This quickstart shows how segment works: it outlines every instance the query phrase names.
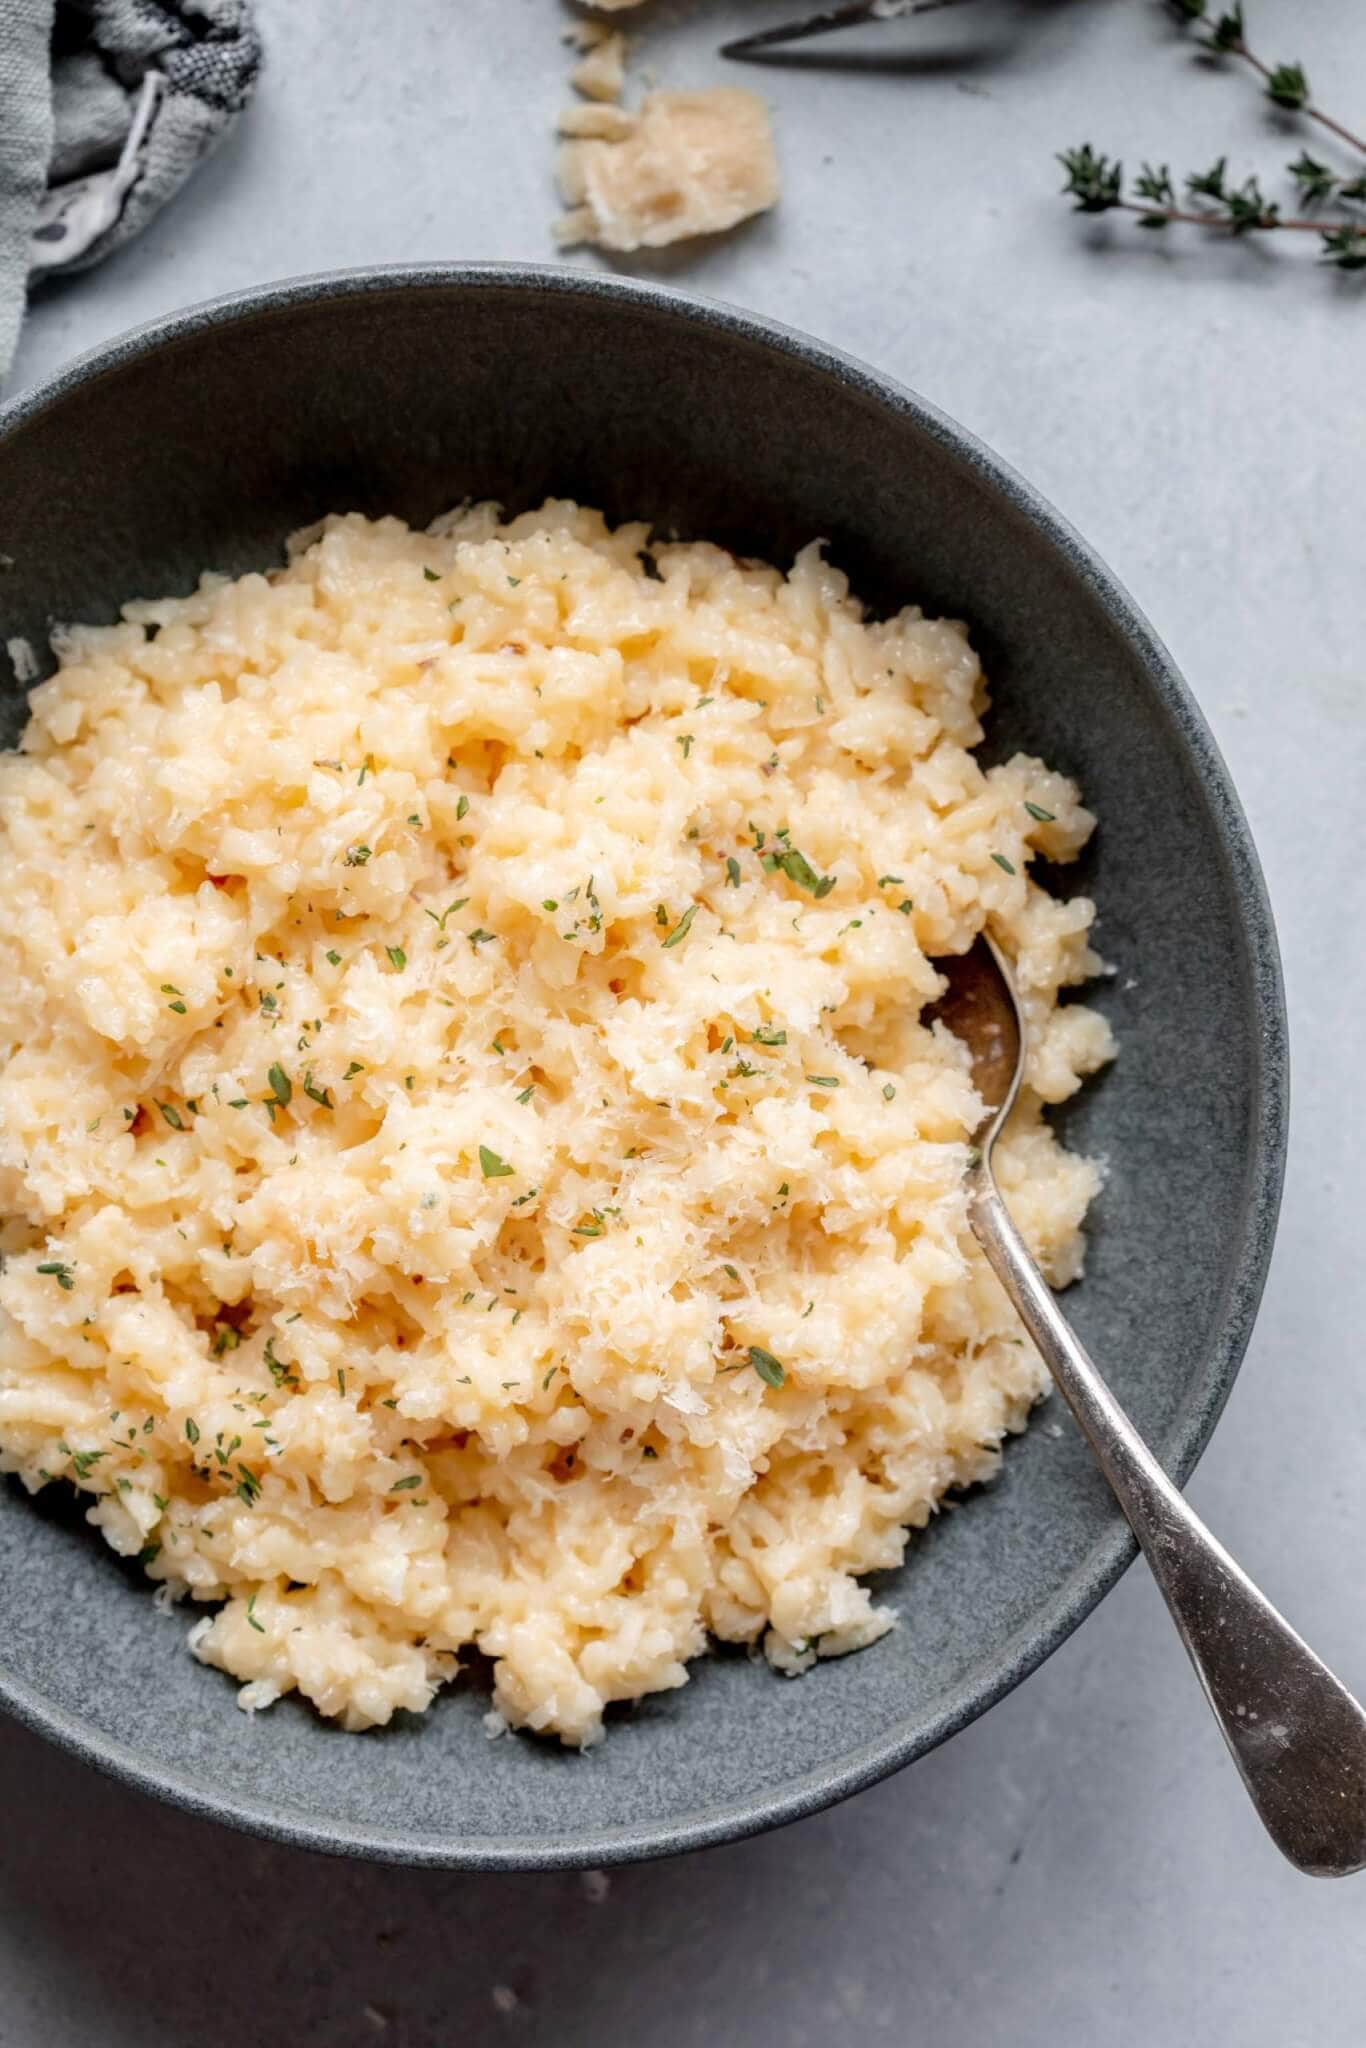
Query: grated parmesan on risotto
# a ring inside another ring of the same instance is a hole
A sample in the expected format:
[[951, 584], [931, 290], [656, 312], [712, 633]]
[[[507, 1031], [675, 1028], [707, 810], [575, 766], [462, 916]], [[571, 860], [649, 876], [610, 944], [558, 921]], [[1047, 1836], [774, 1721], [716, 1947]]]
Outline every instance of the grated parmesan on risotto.
[[33, 1490], [62, 1479], [91, 1496], [90, 1521], [167, 1590], [213, 1607], [191, 1634], [197, 1656], [237, 1678], [249, 1709], [295, 1690], [355, 1730], [425, 1708], [467, 1644], [494, 1659], [496, 1715], [577, 1745], [598, 1739], [606, 1704], [681, 1684], [708, 1637], [759, 1644], [783, 1672], [868, 1644], [892, 1624], [859, 1577], [894, 1564], [948, 1489], [986, 1478], [1042, 1388], [1043, 1370], [967, 1232], [961, 1176], [977, 1105], [960, 1046], [918, 1018], [941, 984], [927, 957], [965, 948], [986, 923], [1014, 957], [1033, 1036], [1028, 1091], [996, 1158], [1011, 1208], [1056, 1285], [1074, 1278], [1097, 1169], [1060, 1149], [1040, 1115], [1110, 1055], [1103, 1020], [1056, 994], [1096, 971], [1089, 901], [1058, 902], [1029, 880], [1030, 858], [1073, 855], [1093, 824], [1070, 783], [1033, 758], [979, 767], [983, 680], [962, 626], [909, 611], [871, 624], [815, 545], [786, 574], [706, 544], [648, 546], [648, 531], [558, 502], [506, 524], [482, 505], [421, 531], [347, 515], [295, 538], [287, 568], [127, 607], [122, 625], [67, 631], [18, 753], [0, 758], [0, 1465]]

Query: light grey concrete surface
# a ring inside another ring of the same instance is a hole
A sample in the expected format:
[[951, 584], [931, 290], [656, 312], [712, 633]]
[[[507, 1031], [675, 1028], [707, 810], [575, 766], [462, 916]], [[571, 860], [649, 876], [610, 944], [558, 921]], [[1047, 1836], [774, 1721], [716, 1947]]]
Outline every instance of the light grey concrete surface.
[[[1344, 1676], [1366, 1687], [1366, 1438], [1363, 1123], [1357, 1080], [1366, 903], [1366, 575], [1366, 289], [1314, 270], [1311, 246], [1211, 248], [1078, 221], [1056, 196], [1054, 150], [1079, 139], [1193, 169], [1221, 152], [1273, 173], [1301, 144], [1261, 108], [1250, 79], [1196, 64], [1149, 0], [982, 1], [961, 15], [851, 37], [843, 61], [749, 73], [774, 104], [786, 181], [780, 213], [709, 249], [652, 260], [649, 272], [754, 307], [868, 357], [965, 421], [1035, 481], [1099, 548], [1156, 622], [1203, 703], [1241, 789], [1267, 870], [1287, 964], [1294, 1052], [1294, 1132], [1279, 1248], [1250, 1358], [1191, 1496]], [[1063, 1650], [996, 1711], [902, 1777], [779, 1836], [612, 1876], [476, 1880], [330, 1863], [225, 1834], [125, 1793], [8, 1725], [0, 1731], [0, 2041], [8, 2048], [237, 2048], [453, 2048], [453, 2044], [917, 2044], [950, 2036], [975, 2043], [1358, 2048], [1366, 2034], [1366, 1878], [1329, 1887], [1296, 1877], [1260, 1835], [1149, 1581], [1137, 1568]], [[271, 277], [379, 259], [551, 257], [551, 122], [564, 66], [554, 0], [260, 0], [269, 65], [252, 115], [188, 193], [135, 248], [34, 306], [10, 388], [22, 388], [104, 337], [171, 307]], [[1271, 57], [1302, 56], [1330, 107], [1366, 119], [1366, 16], [1327, 0], [1252, 0], [1253, 24]], [[721, 31], [781, 16], [787, 0], [657, 0], [645, 61], [678, 84], [718, 78]]]

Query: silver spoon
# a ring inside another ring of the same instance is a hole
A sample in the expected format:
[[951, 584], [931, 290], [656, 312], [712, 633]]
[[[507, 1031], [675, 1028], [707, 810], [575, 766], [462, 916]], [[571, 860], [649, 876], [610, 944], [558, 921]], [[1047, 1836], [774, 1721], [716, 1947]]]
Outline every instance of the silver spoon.
[[831, 33], [871, 21], [888, 21], [911, 15], [935, 12], [961, 4], [964, 0], [845, 0], [838, 4], [804, 19], [747, 35], [723, 45], [718, 54], [730, 58], [747, 58], [762, 54], [767, 49]]
[[1024, 1065], [1026, 1028], [1006, 961], [992, 940], [981, 937], [965, 955], [935, 961], [950, 985], [930, 1012], [969, 1047], [975, 1085], [985, 1106], [968, 1173], [969, 1224], [1045, 1360], [1142, 1547], [1257, 1811], [1275, 1843], [1299, 1870], [1318, 1876], [1344, 1875], [1366, 1867], [1366, 1713], [1258, 1590], [1187, 1505], [1125, 1414], [1062, 1313], [1008, 1213], [991, 1172], [992, 1149], [1016, 1099]]

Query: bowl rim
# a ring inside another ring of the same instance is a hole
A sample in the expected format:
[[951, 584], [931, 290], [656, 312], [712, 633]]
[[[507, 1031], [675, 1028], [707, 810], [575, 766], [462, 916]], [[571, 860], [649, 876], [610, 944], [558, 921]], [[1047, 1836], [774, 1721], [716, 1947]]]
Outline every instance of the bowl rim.
[[[1222, 1411], [1251, 1335], [1272, 1251], [1285, 1167], [1288, 1125], [1288, 1033], [1279, 949], [1265, 879], [1232, 779], [1198, 705], [1148, 620], [1090, 546], [1038, 491], [972, 433], [896, 380], [832, 345], [743, 308], [676, 288], [561, 266], [477, 261], [359, 266], [267, 282], [171, 311], [98, 344], [0, 408], [0, 443], [100, 378], [213, 328], [339, 299], [445, 290], [542, 292], [641, 307], [812, 368], [920, 428], [989, 484], [1058, 551], [1137, 653], [1193, 759], [1237, 898], [1249, 961], [1257, 1067], [1250, 1150], [1245, 1169], [1245, 1229], [1227, 1284], [1225, 1319], [1170, 1433], [1155, 1449], [1179, 1485], [1190, 1476]], [[195, 1815], [289, 1846], [396, 1865], [482, 1871], [574, 1869], [644, 1861], [747, 1837], [814, 1813], [878, 1782], [960, 1731], [1032, 1673], [1092, 1611], [1136, 1556], [1136, 1542], [1116, 1506], [1111, 1524], [1040, 1612], [1015, 1631], [989, 1673], [969, 1670], [930, 1718], [902, 1724], [789, 1783], [664, 1821], [534, 1838], [418, 1836], [335, 1820], [318, 1821], [299, 1809], [205, 1789], [186, 1771], [156, 1766], [130, 1744], [103, 1734], [0, 1665], [0, 1709], [114, 1779]]]

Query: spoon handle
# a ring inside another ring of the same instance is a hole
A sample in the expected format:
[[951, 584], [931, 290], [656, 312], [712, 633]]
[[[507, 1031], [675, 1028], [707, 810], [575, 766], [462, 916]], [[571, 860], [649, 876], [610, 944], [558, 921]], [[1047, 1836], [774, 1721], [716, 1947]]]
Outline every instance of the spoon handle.
[[1067, 1401], [1145, 1553], [1258, 1814], [1278, 1847], [1302, 1872], [1322, 1876], [1344, 1875], [1366, 1866], [1366, 1713], [1206, 1529], [1154, 1458], [1068, 1323], [1005, 1208], [985, 1160], [971, 1170], [969, 1215], [972, 1228]]

